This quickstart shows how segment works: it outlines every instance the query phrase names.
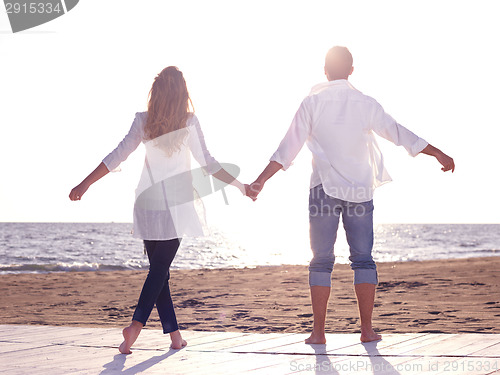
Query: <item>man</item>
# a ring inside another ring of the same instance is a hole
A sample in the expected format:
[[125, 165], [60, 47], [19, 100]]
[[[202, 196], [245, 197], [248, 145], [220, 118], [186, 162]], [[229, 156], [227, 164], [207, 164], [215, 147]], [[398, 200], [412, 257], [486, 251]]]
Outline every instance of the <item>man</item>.
[[372, 258], [373, 234], [373, 192], [375, 188], [391, 180], [383, 165], [383, 159], [374, 137], [374, 133], [406, 149], [412, 157], [421, 153], [434, 156], [442, 166], [443, 171], [454, 171], [454, 160], [390, 118], [376, 101], [358, 91], [347, 81], [353, 70], [353, 57], [346, 47], [335, 46], [328, 51], [325, 61], [325, 72], [328, 82], [314, 86], [299, 108], [288, 131], [265, 169], [248, 190], [248, 195], [255, 200], [268, 179], [281, 169], [287, 170], [305, 142], [313, 155], [313, 170], [311, 178], [309, 203], [310, 239], [313, 256], [309, 266], [309, 280], [314, 320], [312, 334], [304, 341], [309, 344], [324, 344], [326, 311], [331, 287], [331, 274], [334, 262], [334, 244], [341, 214], [350, 250], [351, 267], [354, 271], [354, 283], [361, 323], [361, 342], [368, 342], [382, 339], [372, 328], [372, 315], [376, 286], [378, 282], [376, 266]]

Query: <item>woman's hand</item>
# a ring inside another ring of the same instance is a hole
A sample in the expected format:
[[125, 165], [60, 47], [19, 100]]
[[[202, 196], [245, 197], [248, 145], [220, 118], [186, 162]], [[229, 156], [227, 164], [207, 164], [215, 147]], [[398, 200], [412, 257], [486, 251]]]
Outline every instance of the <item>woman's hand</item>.
[[70, 200], [74, 201], [79, 200], [81, 200], [82, 197], [88, 189], [89, 186], [85, 184], [82, 182], [77, 186], [72, 189], [69, 195]]
[[254, 201], [256, 200], [258, 195], [262, 189], [264, 185], [264, 184], [257, 181], [256, 181], [249, 185], [245, 185], [246, 195], [252, 199]]
[[251, 186], [247, 184], [244, 184], [244, 190], [243, 194], [248, 197], [254, 201], [256, 200], [256, 196], [255, 198], [251, 193]]
[[72, 189], [69, 195], [70, 200], [74, 201], [81, 200], [82, 197], [91, 185], [110, 172], [102, 161], [95, 170], [90, 174], [78, 185]]

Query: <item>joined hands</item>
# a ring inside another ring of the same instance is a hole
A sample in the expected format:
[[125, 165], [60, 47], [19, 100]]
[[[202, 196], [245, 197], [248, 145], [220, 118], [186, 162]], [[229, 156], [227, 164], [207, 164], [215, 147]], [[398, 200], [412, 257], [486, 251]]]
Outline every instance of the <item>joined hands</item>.
[[263, 188], [263, 184], [256, 181], [251, 184], [246, 184], [244, 185], [245, 189], [245, 195], [254, 201], [256, 200], [258, 195], [262, 189]]

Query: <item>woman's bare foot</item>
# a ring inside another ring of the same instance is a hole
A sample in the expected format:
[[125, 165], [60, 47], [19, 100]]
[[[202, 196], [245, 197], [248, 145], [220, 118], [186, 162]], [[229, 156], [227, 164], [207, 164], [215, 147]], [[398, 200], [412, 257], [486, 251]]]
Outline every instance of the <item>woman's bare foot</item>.
[[187, 342], [183, 339], [182, 338], [179, 330], [175, 331], [170, 333], [170, 337], [172, 341], [171, 346], [172, 349], [181, 349], [187, 345]]
[[132, 353], [130, 349], [138, 337], [142, 329], [143, 324], [137, 321], [132, 321], [129, 327], [124, 328], [122, 332], [124, 337], [124, 340], [119, 347], [119, 351], [123, 354], [130, 354]]
[[382, 339], [382, 336], [374, 332], [373, 329], [366, 330], [366, 331], [362, 329], [361, 332], [361, 336], [360, 340], [363, 342], [368, 342], [377, 341]]
[[309, 338], [305, 339], [305, 343], [308, 344], [326, 344], [326, 338], [324, 333], [322, 334], [317, 334], [313, 332], [310, 336]]

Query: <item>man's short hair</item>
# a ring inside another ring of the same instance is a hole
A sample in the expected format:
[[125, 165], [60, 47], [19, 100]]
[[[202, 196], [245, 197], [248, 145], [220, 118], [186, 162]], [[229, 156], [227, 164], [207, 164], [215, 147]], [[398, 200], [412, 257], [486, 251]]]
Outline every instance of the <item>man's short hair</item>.
[[351, 72], [351, 69], [353, 65], [353, 60], [352, 56], [350, 52], [346, 47], [340, 46], [333, 46], [327, 53], [325, 60], [325, 69], [330, 79], [343, 79], [348, 77]]

